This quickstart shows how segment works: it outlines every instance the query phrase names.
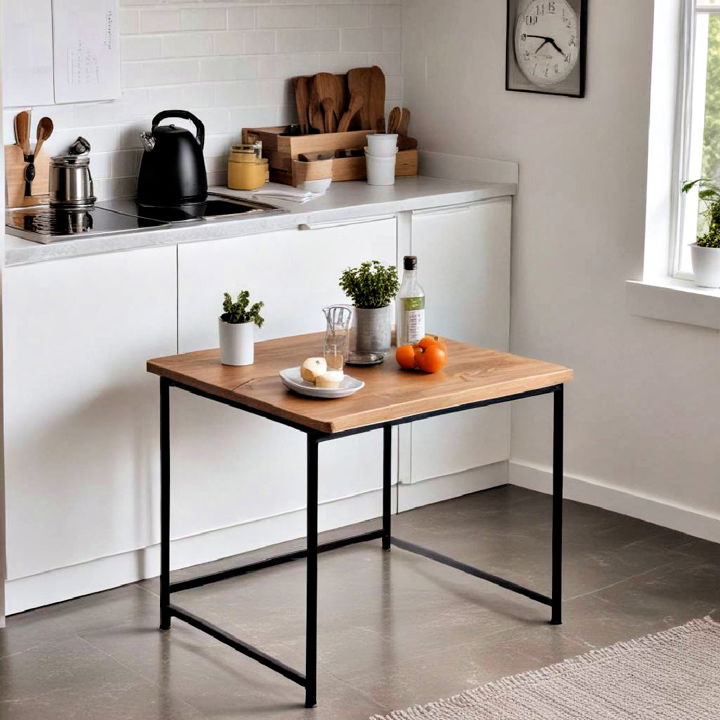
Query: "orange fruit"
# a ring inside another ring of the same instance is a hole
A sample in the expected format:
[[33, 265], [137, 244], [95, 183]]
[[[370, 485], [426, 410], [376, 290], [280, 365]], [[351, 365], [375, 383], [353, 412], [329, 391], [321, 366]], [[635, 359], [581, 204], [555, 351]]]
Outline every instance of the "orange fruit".
[[412, 369], [416, 367], [414, 347], [410, 344], [406, 344], [398, 347], [396, 351], [396, 360], [402, 369]]
[[438, 342], [426, 343], [425, 349], [419, 346], [415, 348], [415, 361], [419, 369], [428, 373], [434, 373], [439, 371], [446, 365], [448, 356], [446, 351]]
[[443, 340], [437, 336], [433, 335], [425, 335], [416, 345], [424, 350], [434, 344], [439, 345], [447, 354], [447, 346]]

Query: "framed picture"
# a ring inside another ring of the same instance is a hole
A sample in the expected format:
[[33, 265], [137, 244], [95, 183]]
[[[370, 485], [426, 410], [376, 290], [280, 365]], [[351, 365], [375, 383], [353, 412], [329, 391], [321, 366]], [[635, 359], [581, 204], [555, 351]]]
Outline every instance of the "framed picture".
[[587, 48], [587, 12], [588, 0], [507, 0], [506, 77], [506, 90], [559, 95], [574, 97], [584, 97]]

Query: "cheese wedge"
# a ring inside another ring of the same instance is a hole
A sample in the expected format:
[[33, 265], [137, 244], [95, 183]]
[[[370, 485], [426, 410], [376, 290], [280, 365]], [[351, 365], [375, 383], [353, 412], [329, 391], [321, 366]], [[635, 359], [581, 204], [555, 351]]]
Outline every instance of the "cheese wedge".
[[329, 370], [316, 378], [316, 386], [320, 388], [338, 388], [344, 379], [344, 373], [339, 370]]

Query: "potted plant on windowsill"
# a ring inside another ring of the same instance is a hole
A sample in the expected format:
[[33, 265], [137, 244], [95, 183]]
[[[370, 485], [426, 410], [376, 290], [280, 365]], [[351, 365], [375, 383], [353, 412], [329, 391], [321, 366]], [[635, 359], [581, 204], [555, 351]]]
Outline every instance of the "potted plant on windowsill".
[[238, 295], [235, 303], [229, 293], [224, 293], [223, 313], [219, 318], [219, 332], [221, 356], [221, 361], [223, 365], [240, 366], [251, 365], [254, 361], [254, 332], [256, 325], [259, 329], [264, 322], [264, 318], [260, 315], [260, 311], [265, 304], [261, 301], [250, 305], [249, 291], [243, 289]]
[[359, 267], [346, 269], [341, 276], [339, 284], [345, 293], [353, 302], [355, 313], [355, 352], [359, 354], [385, 354], [391, 347], [391, 322], [390, 303], [400, 289], [396, 266], [384, 266], [377, 260], [363, 262]]
[[707, 222], [706, 231], [702, 234], [698, 235], [695, 243], [691, 244], [692, 263], [695, 282], [700, 287], [720, 288], [720, 186], [707, 179], [699, 179], [682, 185], [682, 192], [687, 193], [697, 186], [699, 199], [705, 204], [704, 215]]

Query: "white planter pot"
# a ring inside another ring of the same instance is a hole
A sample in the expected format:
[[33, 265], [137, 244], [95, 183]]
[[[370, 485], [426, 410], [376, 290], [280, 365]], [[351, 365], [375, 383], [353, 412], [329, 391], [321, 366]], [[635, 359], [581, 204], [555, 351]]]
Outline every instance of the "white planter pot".
[[691, 246], [691, 255], [695, 282], [699, 287], [720, 288], [720, 248], [702, 247], [694, 243]]
[[254, 361], [254, 336], [255, 324], [251, 322], [235, 324], [225, 322], [220, 317], [219, 322], [219, 336], [222, 365], [239, 366], [251, 365]]

